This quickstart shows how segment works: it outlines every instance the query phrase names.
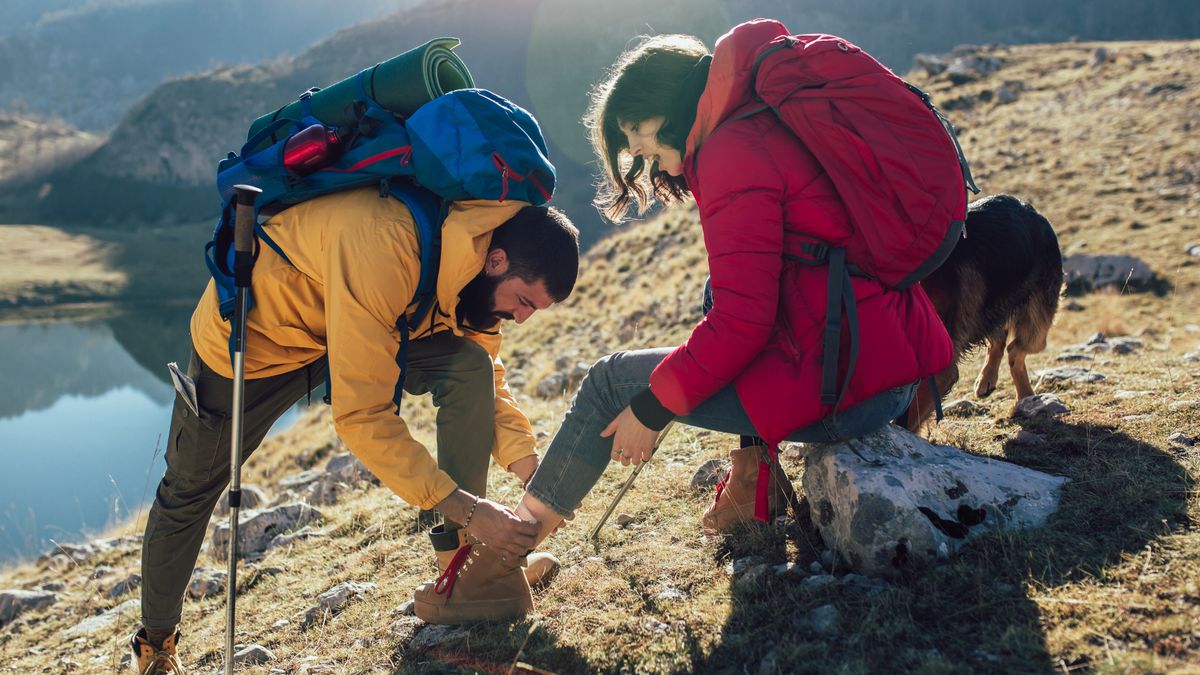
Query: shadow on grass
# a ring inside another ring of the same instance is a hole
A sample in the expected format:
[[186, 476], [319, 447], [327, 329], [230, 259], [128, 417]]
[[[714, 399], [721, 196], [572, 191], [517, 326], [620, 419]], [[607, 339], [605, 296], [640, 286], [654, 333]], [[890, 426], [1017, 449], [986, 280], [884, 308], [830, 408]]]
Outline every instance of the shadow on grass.
[[[1002, 449], [1007, 460], [1038, 470], [1072, 478], [1063, 489], [1060, 509], [1040, 531], [998, 533], [970, 544], [949, 562], [922, 575], [912, 575], [876, 595], [856, 594], [839, 585], [813, 591], [768, 572], [764, 584], [732, 584], [732, 610], [715, 651], [693, 662], [695, 671], [766, 673], [817, 672], [1048, 672], [1099, 667], [1084, 656], [1073, 660], [1049, 653], [1042, 612], [1035, 600], [1048, 590], [1103, 575], [1106, 569], [1160, 537], [1189, 527], [1185, 498], [1191, 481], [1182, 467], [1166, 452], [1108, 427], [1040, 420], [1019, 422], [1046, 437], [1046, 444], [1034, 448], [1009, 442]], [[806, 553], [820, 539], [806, 521], [770, 534], [740, 534], [727, 544], [733, 556], [763, 555], [781, 563], [781, 544], [790, 537], [800, 554], [797, 564], [808, 565]], [[835, 628], [823, 634], [812, 624], [813, 610], [831, 604], [839, 613]], [[1080, 640], [1103, 640], [1082, 627]]]

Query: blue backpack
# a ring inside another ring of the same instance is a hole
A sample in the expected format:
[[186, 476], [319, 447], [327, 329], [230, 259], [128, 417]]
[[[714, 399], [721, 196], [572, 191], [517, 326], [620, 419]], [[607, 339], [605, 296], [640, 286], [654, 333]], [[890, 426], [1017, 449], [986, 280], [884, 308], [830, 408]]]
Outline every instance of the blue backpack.
[[[396, 359], [402, 371], [393, 400], [399, 405], [405, 374], [409, 333], [425, 318], [435, 298], [441, 228], [450, 201], [467, 199], [520, 200], [541, 206], [552, 198], [556, 171], [547, 157], [547, 147], [536, 120], [524, 109], [488, 91], [479, 89], [454, 90], [425, 104], [404, 120], [366, 96], [360, 80], [360, 100], [355, 102], [356, 127], [330, 129], [312, 115], [309, 99], [314, 89], [301, 96], [301, 119], [278, 119], [250, 138], [238, 154], [232, 153], [218, 164], [217, 183], [223, 210], [205, 250], [206, 263], [217, 287], [221, 317], [227, 320], [233, 315], [236, 292], [233, 273], [234, 185], [249, 184], [263, 190], [254, 205], [257, 238], [290, 263], [287, 254], [265, 232], [258, 218], [322, 195], [363, 186], [378, 185], [381, 198], [398, 198], [409, 208], [416, 224], [419, 247], [420, 272], [418, 287], [411, 303], [418, 306], [410, 321], [402, 315], [395, 320], [402, 341]], [[302, 175], [288, 168], [284, 151], [298, 134], [315, 131], [335, 140], [336, 159]]]

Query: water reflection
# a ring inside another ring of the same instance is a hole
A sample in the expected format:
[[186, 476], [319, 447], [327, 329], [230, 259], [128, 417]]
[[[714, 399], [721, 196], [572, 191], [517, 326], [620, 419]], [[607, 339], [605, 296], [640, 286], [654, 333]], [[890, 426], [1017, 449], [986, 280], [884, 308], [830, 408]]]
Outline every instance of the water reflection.
[[[154, 312], [139, 310], [96, 321], [0, 325], [0, 564], [46, 552], [54, 541], [77, 541], [99, 532], [145, 507], [164, 469], [163, 455], [173, 393], [165, 366], [167, 361], [187, 362], [189, 307]], [[287, 425], [296, 414], [294, 409], [275, 428]]]

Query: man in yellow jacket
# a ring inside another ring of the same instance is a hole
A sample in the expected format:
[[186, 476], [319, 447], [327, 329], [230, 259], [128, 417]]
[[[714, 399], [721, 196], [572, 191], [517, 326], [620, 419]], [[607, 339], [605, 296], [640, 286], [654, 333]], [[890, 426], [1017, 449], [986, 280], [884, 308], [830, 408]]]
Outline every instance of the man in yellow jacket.
[[[443, 570], [468, 537], [505, 564], [516, 565], [532, 546], [536, 529], [499, 504], [483, 498], [490, 458], [526, 482], [539, 464], [530, 423], [508, 390], [499, 354], [501, 318], [520, 322], [568, 297], [578, 272], [578, 231], [559, 211], [518, 202], [471, 201], [451, 203], [443, 228], [434, 309], [410, 335], [403, 390], [415, 394], [431, 393], [437, 408], [437, 458], [412, 437], [393, 400], [400, 378], [398, 317], [411, 315], [419, 276], [419, 249], [412, 214], [397, 198], [381, 198], [376, 187], [329, 194], [289, 208], [265, 223], [264, 230], [287, 255], [286, 260], [264, 245], [255, 266], [251, 289], [255, 304], [248, 316], [245, 361], [244, 455], [249, 457], [276, 418], [329, 377], [335, 430], [346, 445], [383, 483], [410, 504], [442, 512], [447, 522], [430, 533]], [[143, 544], [142, 630], [132, 640], [141, 667], [157, 662], [164, 669], [174, 660], [183, 600], [212, 511], [229, 481], [232, 371], [229, 360], [230, 324], [219, 316], [216, 288], [211, 281], [192, 316], [189, 374], [195, 382], [196, 413], [177, 395], [167, 447], [167, 467], [149, 514]], [[507, 608], [529, 593], [523, 576], [495, 599]]]

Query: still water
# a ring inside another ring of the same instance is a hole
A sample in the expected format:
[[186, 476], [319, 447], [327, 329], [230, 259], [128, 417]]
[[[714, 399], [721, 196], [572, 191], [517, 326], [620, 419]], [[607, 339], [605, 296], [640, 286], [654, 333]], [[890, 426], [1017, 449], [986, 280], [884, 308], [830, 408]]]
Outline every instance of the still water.
[[[190, 309], [150, 313], [141, 311], [93, 321], [32, 324], [0, 324], [0, 565], [37, 556], [59, 542], [79, 542], [145, 509], [165, 468], [163, 456], [174, 394], [165, 364], [176, 360], [185, 369], [189, 350], [187, 330]], [[291, 423], [298, 413], [295, 408], [275, 425], [274, 432]]]

